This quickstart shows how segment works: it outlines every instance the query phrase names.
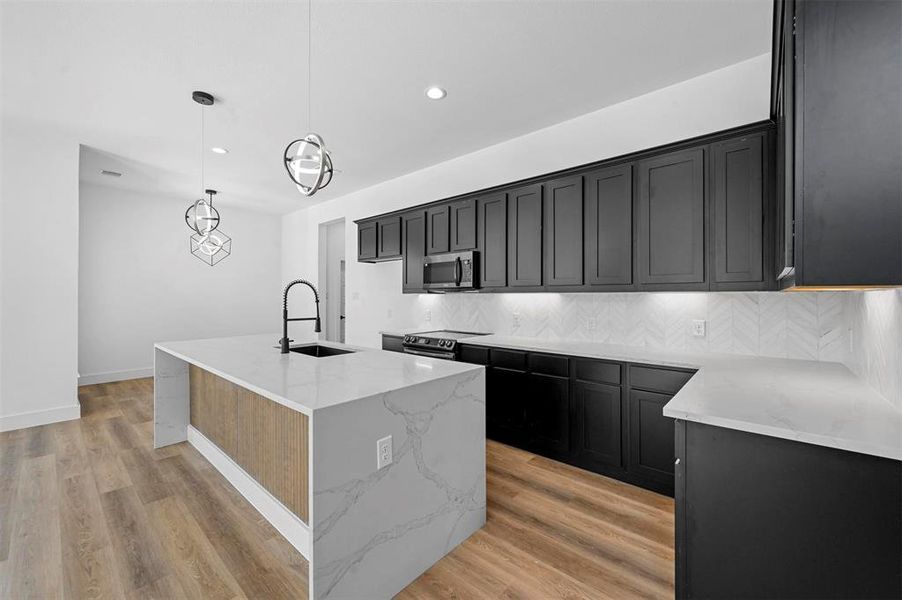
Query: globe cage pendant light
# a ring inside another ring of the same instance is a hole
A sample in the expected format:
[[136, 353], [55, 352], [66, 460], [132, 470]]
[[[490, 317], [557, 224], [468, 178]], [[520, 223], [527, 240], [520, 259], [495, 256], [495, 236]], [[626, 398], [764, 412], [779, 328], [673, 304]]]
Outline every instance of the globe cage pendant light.
[[[315, 133], [310, 133], [302, 138], [295, 139], [287, 145], [283, 154], [283, 163], [290, 178], [302, 194], [309, 197], [328, 186], [332, 179], [333, 173], [333, 168], [331, 156], [322, 137]], [[307, 95], [307, 129], [310, 129], [311, 88], [312, 72], [312, 0], [308, 0], [308, 46]]]
[[[188, 207], [185, 214], [186, 225], [192, 230], [192, 234], [189, 238], [189, 252], [210, 266], [217, 264], [231, 253], [232, 240], [229, 236], [219, 229], [220, 215], [218, 211], [213, 205], [213, 198], [218, 192], [212, 189], [205, 189], [204, 192], [209, 199], [201, 198]], [[201, 184], [203, 189], [205, 180], [205, 161], [204, 157], [205, 145], [204, 107], [213, 105], [215, 101], [212, 95], [206, 92], [194, 91], [191, 98], [201, 106]]]

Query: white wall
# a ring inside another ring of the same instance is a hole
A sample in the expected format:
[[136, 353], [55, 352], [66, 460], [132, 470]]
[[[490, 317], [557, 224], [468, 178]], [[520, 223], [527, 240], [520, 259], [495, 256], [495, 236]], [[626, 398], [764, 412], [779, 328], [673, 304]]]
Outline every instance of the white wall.
[[279, 217], [220, 206], [223, 231], [233, 238], [233, 253], [212, 268], [188, 253], [189, 231], [182, 220], [187, 203], [184, 199], [161, 197], [152, 193], [138, 193], [81, 183], [79, 198], [78, 370], [81, 384], [148, 376], [153, 372], [153, 342], [272, 332], [275, 345], [281, 325], [280, 297], [281, 231]]
[[851, 369], [862, 377], [873, 387], [902, 410], [902, 289], [860, 292], [849, 296], [852, 336], [851, 351], [847, 363]]
[[[291, 214], [283, 218], [283, 278], [317, 276], [317, 225], [341, 217], [347, 217], [346, 256], [356, 257], [356, 227], [352, 220], [484, 188], [754, 122], [768, 118], [770, 55], [763, 55], [443, 163]], [[417, 325], [423, 317], [416, 295], [401, 295], [401, 263], [361, 264], [350, 258], [347, 268], [347, 342], [378, 347], [379, 330]]]
[[0, 287], [2, 291], [0, 308], [0, 431], [79, 417], [76, 388], [77, 324], [78, 170], [79, 147], [76, 140], [58, 133], [51, 133], [33, 124], [15, 124], [3, 118], [0, 128], [3, 160], [0, 176], [0, 199], [2, 206], [0, 225]]

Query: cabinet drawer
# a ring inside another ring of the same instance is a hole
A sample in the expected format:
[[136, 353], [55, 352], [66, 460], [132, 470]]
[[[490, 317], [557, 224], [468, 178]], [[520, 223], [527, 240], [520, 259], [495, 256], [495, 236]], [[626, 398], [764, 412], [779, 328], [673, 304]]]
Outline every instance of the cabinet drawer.
[[489, 348], [473, 346], [461, 345], [460, 350], [460, 361], [466, 363], [485, 365], [489, 365]]
[[595, 360], [576, 360], [576, 378], [581, 380], [616, 385], [621, 385], [621, 365], [617, 363]]
[[634, 365], [630, 367], [630, 387], [641, 389], [673, 394], [677, 392], [693, 375], [694, 371], [675, 370], [640, 366]]
[[403, 348], [402, 344], [403, 338], [395, 336], [383, 335], [382, 338], [382, 349], [384, 350], [398, 352], [403, 352]]
[[535, 373], [537, 373], [567, 377], [569, 376], [569, 359], [563, 356], [547, 354], [539, 354], [529, 353], [528, 360], [529, 370]]
[[526, 371], [526, 358], [527, 354], [525, 352], [508, 350], [494, 349], [491, 349], [491, 362], [492, 366]]

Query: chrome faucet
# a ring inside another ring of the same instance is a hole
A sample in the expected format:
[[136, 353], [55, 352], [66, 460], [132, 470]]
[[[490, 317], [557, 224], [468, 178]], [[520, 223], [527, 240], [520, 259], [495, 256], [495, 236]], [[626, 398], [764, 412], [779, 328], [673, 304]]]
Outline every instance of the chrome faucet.
[[[283, 295], [283, 336], [280, 342], [282, 355], [289, 353], [289, 349], [288, 324], [289, 321], [306, 321], [315, 320], [314, 332], [318, 333], [321, 332], [321, 324], [319, 308], [319, 297], [316, 288], [308, 281], [302, 279], [298, 279], [291, 282], [285, 287]], [[305, 284], [313, 291], [316, 310], [316, 317], [288, 318], [288, 306], [287, 308], [289, 290], [296, 284]]]

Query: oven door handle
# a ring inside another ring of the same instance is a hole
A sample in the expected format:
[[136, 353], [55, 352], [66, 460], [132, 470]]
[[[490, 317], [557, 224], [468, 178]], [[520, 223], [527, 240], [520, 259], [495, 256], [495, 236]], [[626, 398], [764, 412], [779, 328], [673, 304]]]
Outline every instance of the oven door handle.
[[404, 348], [403, 351], [410, 354], [427, 357], [450, 360], [457, 360], [453, 353], [433, 352], [409, 348]]

